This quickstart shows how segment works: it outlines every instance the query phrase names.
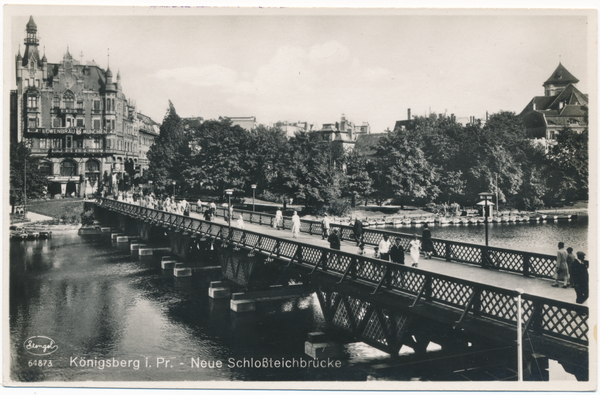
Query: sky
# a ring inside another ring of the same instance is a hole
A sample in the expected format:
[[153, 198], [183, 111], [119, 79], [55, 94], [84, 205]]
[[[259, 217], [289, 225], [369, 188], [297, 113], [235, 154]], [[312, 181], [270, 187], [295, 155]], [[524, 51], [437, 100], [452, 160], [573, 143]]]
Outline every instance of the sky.
[[5, 11], [5, 43], [10, 74], [9, 85], [14, 88], [14, 57], [19, 49], [24, 50], [25, 26], [32, 14], [37, 25], [41, 53], [45, 53], [50, 63], [59, 63], [68, 48], [74, 57], [85, 62], [93, 60], [104, 69], [109, 65], [114, 75], [120, 71], [124, 95], [136, 102], [139, 111], [161, 123], [170, 99], [180, 116], [213, 119], [223, 116], [255, 116], [258, 123], [269, 124], [279, 121], [306, 121], [319, 127], [323, 124], [339, 121], [342, 115], [355, 124], [369, 123], [372, 133], [378, 133], [407, 118], [407, 108], [415, 115], [426, 115], [431, 112], [481, 118], [501, 110], [519, 113], [533, 97], [543, 95], [543, 83], [561, 62], [579, 81], [578, 88], [586, 94], [592, 85], [587, 76], [595, 77], [595, 52], [590, 54], [590, 32], [595, 22], [582, 11], [540, 10], [531, 12], [515, 10], [445, 10], [345, 9], [295, 10], [270, 8], [249, 10], [146, 7], [69, 7], [17, 6]]

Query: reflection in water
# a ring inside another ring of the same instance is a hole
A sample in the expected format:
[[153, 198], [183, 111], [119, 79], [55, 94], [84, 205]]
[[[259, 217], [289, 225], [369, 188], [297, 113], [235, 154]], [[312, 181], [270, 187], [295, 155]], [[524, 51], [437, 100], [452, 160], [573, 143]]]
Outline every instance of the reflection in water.
[[[556, 222], [512, 223], [488, 224], [489, 246], [546, 254], [556, 254], [558, 241], [563, 241], [567, 247], [571, 246], [576, 251], [580, 250], [587, 251], [588, 241], [588, 217], [580, 217], [575, 219]], [[454, 225], [430, 226], [431, 233], [433, 238], [485, 245], [485, 227], [482, 223], [478, 225]], [[394, 227], [390, 226], [384, 228], [392, 231], [410, 234], [416, 233], [420, 235], [423, 228], [419, 226], [404, 226]], [[374, 229], [384, 229], [382, 226]]]
[[[10, 320], [12, 364], [10, 377], [21, 382], [52, 381], [102, 381], [163, 380], [168, 381], [246, 380], [293, 381], [353, 380], [364, 381], [372, 378], [369, 366], [391, 360], [388, 355], [361, 343], [351, 343], [344, 347], [346, 358], [341, 369], [331, 368], [320, 369], [299, 367], [286, 369], [269, 367], [251, 368], [238, 367], [248, 360], [298, 361], [311, 359], [304, 354], [304, 344], [308, 333], [323, 330], [325, 325], [316, 295], [288, 300], [259, 303], [255, 313], [235, 314], [229, 308], [229, 301], [208, 299], [207, 287], [210, 282], [221, 278], [219, 272], [212, 275], [195, 273], [191, 278], [176, 278], [160, 269], [160, 265], [154, 260], [142, 260], [131, 256], [128, 248], [114, 248], [105, 238], [82, 238], [74, 232], [54, 234], [50, 240], [16, 241], [10, 243]], [[58, 345], [58, 350], [49, 356], [39, 357], [24, 351], [23, 342], [33, 336], [48, 336]], [[396, 375], [396, 379], [409, 380], [416, 377], [431, 377], [416, 372], [413, 376]], [[41, 360], [52, 363], [52, 367], [36, 365]], [[411, 348], [402, 347], [402, 354], [410, 354]], [[435, 351], [436, 345], [432, 344], [430, 351]], [[203, 360], [207, 367], [199, 367]], [[574, 378], [563, 371], [564, 376]]]

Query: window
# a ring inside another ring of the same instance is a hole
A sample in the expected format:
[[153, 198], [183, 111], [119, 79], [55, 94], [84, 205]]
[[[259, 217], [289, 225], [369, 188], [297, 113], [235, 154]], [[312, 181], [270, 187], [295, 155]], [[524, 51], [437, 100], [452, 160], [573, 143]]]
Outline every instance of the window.
[[47, 148], [47, 139], [43, 138], [38, 140], [39, 142], [39, 148], [43, 149]]
[[62, 139], [58, 138], [54, 138], [56, 139], [53, 139], [52, 148], [61, 148], [62, 146]]
[[59, 118], [53, 118], [52, 125], [53, 127], [58, 128], [62, 126], [61, 119]]
[[37, 79], [35, 81], [35, 86], [39, 88], [40, 86], [40, 81], [41, 80]]
[[99, 111], [101, 110], [100, 105], [100, 101], [98, 100], [94, 100], [93, 103], [93, 107], [94, 111]]
[[76, 148], [80, 148], [79, 149], [83, 148], [83, 140], [76, 140]]
[[100, 120], [98, 119], [94, 119], [93, 122], [93, 129], [96, 130], [100, 130], [101, 128], [100, 124]]
[[85, 128], [84, 119], [79, 119], [78, 117], [77, 122], [77, 127], [83, 128], [84, 126]]
[[51, 105], [55, 108], [59, 108], [60, 106], [60, 98], [58, 97], [54, 97], [53, 100], [53, 104]]
[[36, 128], [37, 126], [37, 118], [29, 118], [28, 121], [28, 128]]
[[84, 104], [83, 99], [82, 101], [81, 99], [77, 101], [77, 109], [82, 109], [84, 108]]
[[38, 105], [38, 97], [36, 96], [28, 96], [27, 101], [28, 105], [27, 103], [28, 108], [32, 109], [36, 109]]
[[75, 162], [68, 160], [66, 160], [61, 163], [60, 168], [60, 175], [63, 176], [75, 176], [76, 174], [76, 166]]
[[94, 139], [93, 142], [94, 148], [96, 148], [97, 149], [102, 148], [102, 141], [99, 139]]
[[68, 91], [64, 94], [65, 109], [73, 109], [74, 103], [74, 96], [72, 92]]

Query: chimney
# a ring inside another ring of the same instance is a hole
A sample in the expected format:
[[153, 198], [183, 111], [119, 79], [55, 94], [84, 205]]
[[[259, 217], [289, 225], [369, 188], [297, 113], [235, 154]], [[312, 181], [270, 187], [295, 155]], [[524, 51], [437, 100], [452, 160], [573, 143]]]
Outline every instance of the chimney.
[[408, 108], [407, 113], [407, 119], [410, 120], [411, 120], [411, 110], [412, 109]]

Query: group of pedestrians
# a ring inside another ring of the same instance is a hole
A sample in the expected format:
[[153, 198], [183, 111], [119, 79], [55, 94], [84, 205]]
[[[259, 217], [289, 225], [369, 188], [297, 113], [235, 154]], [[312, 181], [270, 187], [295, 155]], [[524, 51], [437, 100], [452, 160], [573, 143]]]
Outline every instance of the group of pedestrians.
[[178, 201], [173, 197], [166, 196], [166, 197], [162, 199], [154, 197], [154, 194], [150, 194], [148, 195], [143, 195], [138, 199], [138, 203], [141, 207], [145, 207], [169, 212], [186, 216], [189, 216], [190, 212], [190, 205], [185, 198]]
[[551, 287], [559, 287], [561, 282], [563, 283], [562, 288], [573, 287], [576, 293], [576, 303], [580, 304], [586, 301], [589, 296], [589, 284], [588, 263], [585, 259], [586, 254], [580, 250], [574, 255], [572, 246], [565, 249], [564, 242], [559, 242], [558, 247], [556, 264], [554, 276], [555, 280]]

